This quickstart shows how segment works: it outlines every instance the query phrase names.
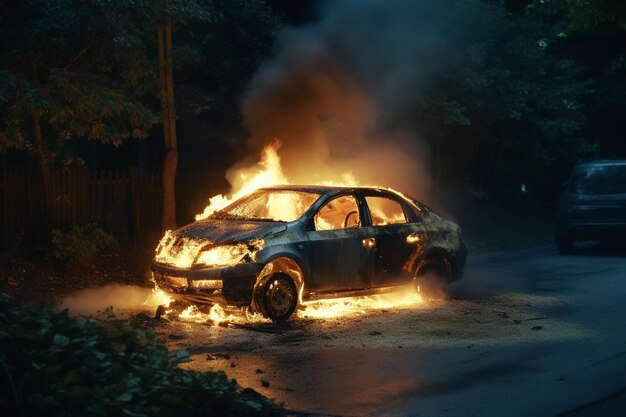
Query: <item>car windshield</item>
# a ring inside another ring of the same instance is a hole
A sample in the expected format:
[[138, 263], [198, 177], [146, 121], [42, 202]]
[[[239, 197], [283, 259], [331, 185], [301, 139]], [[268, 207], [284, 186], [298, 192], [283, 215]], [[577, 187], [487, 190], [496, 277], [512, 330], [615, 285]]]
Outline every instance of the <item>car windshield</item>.
[[580, 166], [575, 169], [573, 173], [569, 188], [570, 193], [581, 194], [597, 195], [608, 194], [626, 194], [626, 165], [600, 165], [598, 166]]
[[216, 219], [249, 220], [287, 222], [296, 220], [303, 215], [306, 211], [321, 195], [317, 193], [289, 190], [260, 190], [238, 200], [224, 209], [215, 213], [211, 217]]

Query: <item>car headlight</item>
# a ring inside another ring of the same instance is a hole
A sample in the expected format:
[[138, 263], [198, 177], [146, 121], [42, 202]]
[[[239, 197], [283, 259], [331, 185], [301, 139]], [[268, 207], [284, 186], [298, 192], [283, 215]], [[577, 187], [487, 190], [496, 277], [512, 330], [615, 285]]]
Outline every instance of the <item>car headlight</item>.
[[202, 251], [198, 256], [195, 262], [196, 265], [215, 266], [227, 266], [250, 261], [252, 253], [246, 244], [236, 244], [234, 245], [228, 245], [218, 246]]

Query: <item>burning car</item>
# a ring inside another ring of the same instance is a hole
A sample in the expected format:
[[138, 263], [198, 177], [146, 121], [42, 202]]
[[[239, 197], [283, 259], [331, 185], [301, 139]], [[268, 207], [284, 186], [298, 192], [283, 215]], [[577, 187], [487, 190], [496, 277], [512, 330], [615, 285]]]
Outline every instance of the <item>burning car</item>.
[[388, 189], [369, 187], [275, 186], [260, 189], [234, 202], [204, 219], [167, 233], [160, 242], [152, 266], [153, 275], [159, 287], [173, 296], [191, 303], [215, 303], [248, 306], [275, 321], [285, 321], [293, 314], [299, 303], [327, 298], [372, 294], [394, 290], [401, 286], [413, 285], [422, 293], [461, 278], [466, 257], [466, 249], [458, 225], [445, 219], [418, 201]]

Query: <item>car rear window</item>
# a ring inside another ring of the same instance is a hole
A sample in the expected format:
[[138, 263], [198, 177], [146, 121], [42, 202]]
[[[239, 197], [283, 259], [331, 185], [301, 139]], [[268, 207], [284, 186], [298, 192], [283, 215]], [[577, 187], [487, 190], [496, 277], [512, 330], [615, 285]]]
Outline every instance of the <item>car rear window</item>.
[[580, 166], [575, 169], [572, 175], [569, 187], [569, 192], [576, 194], [602, 195], [607, 194], [626, 194], [626, 165], [600, 165], [598, 166]]

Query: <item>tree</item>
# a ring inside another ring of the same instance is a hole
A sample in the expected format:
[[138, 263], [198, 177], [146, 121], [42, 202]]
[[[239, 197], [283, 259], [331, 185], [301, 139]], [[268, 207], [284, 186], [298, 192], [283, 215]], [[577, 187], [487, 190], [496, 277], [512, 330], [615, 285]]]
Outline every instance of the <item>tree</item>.
[[626, 143], [623, 139], [623, 133], [626, 128], [626, 57], [626, 3], [622, 1], [601, 0], [595, 1], [567, 0], [565, 10], [568, 37], [566, 48], [561, 53], [569, 55], [583, 69], [582, 76], [593, 81], [593, 91], [586, 98], [584, 105], [588, 117], [583, 129], [585, 134], [598, 148], [597, 157], [606, 158], [624, 157], [626, 153]]
[[148, 100], [153, 88], [154, 72], [150, 63], [147, 46], [141, 32], [145, 23], [141, 10], [134, 2], [122, 1], [113, 3], [75, 0], [52, 1], [40, 0], [23, 0], [0, 9], [0, 60], [1, 64], [0, 110], [4, 114], [0, 121], [0, 151], [9, 148], [25, 150], [38, 158], [46, 194], [51, 194], [48, 170], [49, 163], [55, 160], [64, 142], [78, 138], [119, 145], [125, 138], [147, 138], [150, 127], [158, 120]]
[[597, 26], [601, 24], [612, 23], [620, 26], [626, 29], [626, 3], [620, 0], [567, 0], [568, 11], [568, 15], [576, 27], [587, 28]]
[[474, 1], [458, 1], [445, 15], [446, 29], [441, 42], [445, 45], [437, 69], [418, 90], [405, 92], [414, 95], [412, 103], [390, 123], [416, 130], [432, 148], [436, 188], [460, 189], [467, 199], [493, 198], [505, 200], [518, 193], [521, 183], [548, 200], [562, 179], [552, 173], [561, 171], [591, 149], [581, 132], [584, 115], [581, 106], [590, 84], [579, 78], [580, 69], [572, 60], [557, 53], [556, 48], [560, 39], [553, 26], [525, 7], [515, 13], [508, 12], [500, 2]]
[[176, 66], [175, 80], [180, 135], [181, 141], [192, 142], [206, 141], [208, 137], [231, 137], [239, 133], [241, 118], [240, 108], [241, 100], [259, 66], [271, 55], [274, 42], [282, 22], [267, 6], [264, 1], [244, 0], [201, 0], [200, 5], [210, 16], [210, 25], [201, 19], [187, 20], [184, 25], [176, 31], [176, 48], [175, 52]]
[[163, 24], [159, 24], [157, 29], [159, 66], [159, 79], [164, 137], [164, 154], [162, 168], [163, 203], [162, 226], [164, 230], [176, 228], [176, 214], [175, 183], [178, 160], [176, 129], [176, 119], [174, 97], [172, 52], [172, 25], [169, 21]]
[[[198, 0], [196, 11], [181, 18], [179, 9], [174, 32], [176, 36], [175, 45], [172, 45], [172, 17], [165, 16], [159, 30], [160, 78], [165, 147], [163, 165], [164, 200], [163, 205], [163, 229], [169, 229], [175, 226], [175, 179], [179, 144], [183, 145], [198, 142], [212, 142], [217, 138], [231, 138], [240, 133], [240, 99], [257, 68], [270, 52], [280, 21], [262, 1], [240, 0]], [[174, 110], [174, 85], [176, 89], [177, 106]], [[214, 142], [213, 149], [219, 149]]]
[[[165, 145], [163, 168], [163, 226], [168, 229], [176, 225], [174, 187], [177, 161], [176, 119], [174, 103], [172, 44], [172, 22], [181, 23], [191, 19], [206, 20], [208, 15], [196, 2], [130, 1], [107, 2], [71, 0], [56, 1], [42, 0], [25, 0], [0, 9], [0, 109], [3, 113], [0, 123], [0, 151], [7, 149], [21, 149], [38, 158], [45, 193], [52, 198], [48, 166], [52, 163], [71, 160], [58, 157], [64, 142], [74, 139], [95, 140], [117, 146], [127, 138], [146, 138], [152, 126], [160, 120], [152, 98], [160, 88]], [[153, 62], [153, 51], [158, 49], [159, 62]], [[155, 46], [154, 38], [155, 31], [159, 35]]]

